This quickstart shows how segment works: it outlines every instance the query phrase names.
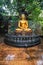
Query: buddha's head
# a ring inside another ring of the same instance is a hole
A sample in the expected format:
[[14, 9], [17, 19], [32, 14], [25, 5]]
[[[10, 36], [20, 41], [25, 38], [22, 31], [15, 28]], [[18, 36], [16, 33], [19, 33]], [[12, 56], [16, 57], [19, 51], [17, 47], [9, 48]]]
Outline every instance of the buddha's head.
[[26, 19], [26, 18], [25, 14], [21, 14], [21, 19]]

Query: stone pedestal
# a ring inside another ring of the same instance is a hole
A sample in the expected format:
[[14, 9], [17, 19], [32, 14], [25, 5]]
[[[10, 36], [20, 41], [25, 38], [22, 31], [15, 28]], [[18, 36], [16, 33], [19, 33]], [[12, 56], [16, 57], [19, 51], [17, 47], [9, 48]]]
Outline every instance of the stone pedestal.
[[32, 35], [34, 34], [28, 35], [17, 35], [11, 34], [7, 34], [6, 33], [4, 42], [9, 45], [17, 47], [29, 47], [37, 45], [40, 43], [40, 39], [39, 35]]

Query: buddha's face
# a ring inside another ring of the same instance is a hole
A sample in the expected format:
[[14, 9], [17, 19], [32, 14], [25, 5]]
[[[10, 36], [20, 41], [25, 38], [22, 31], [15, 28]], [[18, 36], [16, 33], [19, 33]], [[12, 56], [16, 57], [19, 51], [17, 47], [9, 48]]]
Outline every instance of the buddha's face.
[[26, 19], [25, 14], [22, 14], [21, 17], [22, 19]]

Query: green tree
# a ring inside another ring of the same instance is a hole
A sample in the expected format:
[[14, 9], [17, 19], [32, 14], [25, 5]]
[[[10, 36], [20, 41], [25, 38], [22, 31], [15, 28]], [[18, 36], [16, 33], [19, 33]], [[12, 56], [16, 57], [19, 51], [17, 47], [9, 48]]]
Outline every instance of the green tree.
[[[28, 12], [28, 19], [31, 19], [33, 21], [29, 23], [32, 23], [33, 22], [32, 26], [30, 26], [34, 28], [37, 27], [36, 23], [38, 23], [38, 18], [41, 11], [41, 9], [40, 4], [41, 0], [0, 0], [0, 14], [2, 14], [4, 16], [9, 16], [7, 17], [11, 16], [12, 20], [13, 21], [14, 21], [16, 16], [18, 16], [20, 9], [21, 11], [22, 6], [24, 6], [26, 11]], [[15, 16], [15, 17], [14, 18], [14, 16]]]

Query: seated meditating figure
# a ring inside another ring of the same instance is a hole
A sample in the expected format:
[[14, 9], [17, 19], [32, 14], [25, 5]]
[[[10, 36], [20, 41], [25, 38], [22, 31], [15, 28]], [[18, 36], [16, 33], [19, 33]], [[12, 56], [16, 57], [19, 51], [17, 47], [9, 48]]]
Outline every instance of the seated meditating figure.
[[28, 20], [27, 22], [25, 14], [21, 14], [21, 19], [18, 23], [18, 28], [15, 30], [19, 32], [22, 31], [26, 31], [27, 32], [32, 30], [29, 28], [28, 27]]

